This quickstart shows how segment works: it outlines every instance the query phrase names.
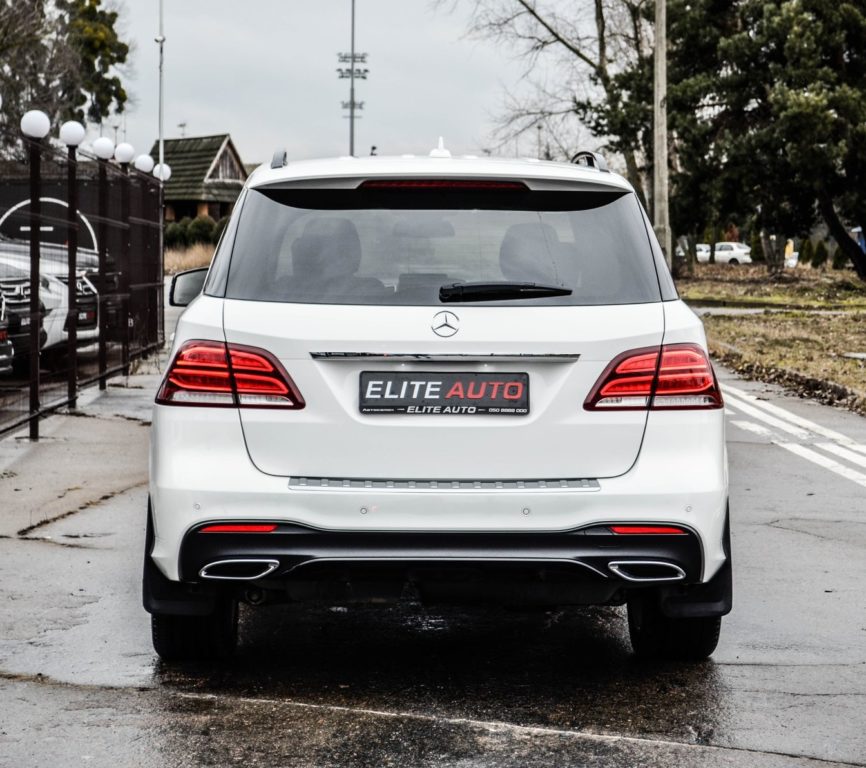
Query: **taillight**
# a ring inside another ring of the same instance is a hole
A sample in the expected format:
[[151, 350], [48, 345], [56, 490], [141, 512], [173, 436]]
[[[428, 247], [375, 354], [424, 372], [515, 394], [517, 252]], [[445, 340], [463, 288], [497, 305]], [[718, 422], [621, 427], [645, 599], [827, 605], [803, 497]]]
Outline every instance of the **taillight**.
[[197, 405], [217, 407], [259, 407], [293, 409], [303, 409], [305, 402], [293, 381], [273, 355], [265, 350], [239, 345], [213, 341], [195, 340], [184, 343], [173, 360], [157, 395], [156, 403], [174, 405]]
[[681, 528], [674, 526], [648, 525], [612, 525], [608, 527], [612, 533], [620, 535], [686, 535], [687, 531]]
[[649, 348], [630, 351], [617, 356], [602, 374], [585, 402], [584, 407], [589, 410], [676, 409], [713, 409], [723, 407], [722, 395], [711, 364], [704, 350], [696, 344], [673, 344], [657, 348]]
[[8, 333], [7, 329], [3, 328], [4, 329], [0, 329], [0, 342], [6, 342], [8, 339]]
[[407, 189], [481, 191], [506, 191], [525, 192], [529, 190], [524, 183], [513, 181], [457, 179], [377, 179], [364, 181], [360, 188], [367, 189]]
[[216, 524], [209, 525], [199, 529], [199, 533], [270, 533], [275, 531], [279, 527], [275, 524]]

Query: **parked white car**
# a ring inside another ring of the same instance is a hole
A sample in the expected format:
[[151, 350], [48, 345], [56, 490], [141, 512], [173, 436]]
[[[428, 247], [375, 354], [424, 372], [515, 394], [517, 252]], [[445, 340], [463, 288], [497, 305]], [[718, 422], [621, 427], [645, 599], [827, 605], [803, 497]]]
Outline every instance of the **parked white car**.
[[543, 605], [627, 604], [632, 645], [639, 656], [702, 659], [712, 653], [731, 600], [727, 465], [722, 395], [708, 356], [702, 324], [677, 295], [651, 226], [630, 184], [595, 160], [590, 166], [508, 160], [450, 158], [441, 148], [431, 157], [359, 158], [283, 163], [280, 155], [249, 178], [200, 292], [205, 272], [190, 271], [174, 278], [172, 303], [189, 305], [181, 317], [153, 414], [149, 505], [143, 591], [157, 653], [167, 660], [227, 655], [237, 642], [237, 601], [257, 606], [271, 602], [396, 600], [408, 592], [421, 601]]
[[[16, 358], [26, 355], [30, 347], [30, 275], [29, 262], [17, 256], [0, 255], [0, 291], [5, 301], [6, 310], [9, 317], [9, 334], [14, 347]], [[52, 273], [40, 274], [40, 301], [43, 313], [40, 338], [42, 350], [62, 350], [68, 339], [68, 322], [69, 306], [67, 285]], [[98, 338], [98, 309], [96, 289], [84, 274], [78, 274], [76, 285], [78, 308], [77, 336], [79, 343], [91, 343]]]
[[[715, 263], [720, 264], [726, 263], [732, 265], [752, 263], [750, 254], [752, 249], [743, 243], [729, 242], [721, 242], [715, 244]], [[697, 246], [697, 260], [702, 263], [708, 263], [710, 256], [710, 246], [707, 244], [701, 244]]]

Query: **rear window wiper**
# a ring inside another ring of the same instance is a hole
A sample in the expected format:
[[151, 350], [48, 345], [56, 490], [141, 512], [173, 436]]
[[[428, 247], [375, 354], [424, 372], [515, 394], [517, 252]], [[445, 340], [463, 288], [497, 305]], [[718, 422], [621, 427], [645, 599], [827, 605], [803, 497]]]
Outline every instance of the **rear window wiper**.
[[572, 295], [572, 289], [563, 286], [547, 285], [530, 282], [502, 282], [458, 282], [441, 286], [439, 290], [439, 298], [442, 303], [459, 302], [490, 301], [540, 298]]

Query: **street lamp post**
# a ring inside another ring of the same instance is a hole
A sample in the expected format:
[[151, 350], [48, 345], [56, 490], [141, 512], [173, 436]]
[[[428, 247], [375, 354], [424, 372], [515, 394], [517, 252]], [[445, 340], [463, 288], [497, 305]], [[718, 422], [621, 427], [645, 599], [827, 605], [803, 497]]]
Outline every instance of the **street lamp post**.
[[672, 267], [672, 241], [669, 215], [667, 109], [666, 99], [667, 87], [667, 41], [666, 18], [666, 0], [656, 0], [655, 9], [654, 99], [654, 117], [653, 124], [654, 146], [653, 203], [653, 220], [655, 233], [662, 247], [668, 266]]
[[41, 211], [41, 194], [40, 185], [42, 140], [50, 131], [50, 121], [46, 114], [38, 110], [30, 110], [21, 117], [20, 127], [22, 134], [28, 139], [30, 175], [29, 183], [30, 199], [29, 211], [30, 259], [29, 303], [30, 325], [29, 344], [30, 348], [29, 369], [30, 378], [29, 399], [29, 436], [31, 440], [39, 440], [38, 414], [40, 407], [40, 338], [41, 332], [40, 259]]
[[131, 276], [131, 249], [129, 221], [130, 217], [130, 187], [129, 166], [135, 157], [135, 150], [131, 144], [125, 142], [118, 145], [115, 150], [115, 158], [120, 165], [122, 171], [121, 182], [121, 220], [127, 225], [123, 233], [121, 249], [121, 268], [120, 272], [122, 337], [122, 355], [123, 375], [129, 376], [130, 352], [130, 324], [131, 318], [129, 310], [130, 306]]
[[85, 127], [76, 121], [68, 121], [61, 126], [59, 134], [61, 140], [67, 147], [67, 292], [69, 306], [67, 324], [67, 355], [68, 359], [67, 382], [67, 396], [70, 410], [77, 407], [77, 322], [78, 318], [77, 291], [78, 208], [77, 193], [77, 148], [85, 137]]
[[107, 224], [108, 198], [107, 163], [114, 154], [115, 149], [113, 141], [106, 137], [100, 137], [93, 142], [92, 148], [98, 159], [98, 272], [100, 297], [98, 352], [99, 390], [105, 390], [107, 385], [107, 356], [108, 310], [107, 249]]

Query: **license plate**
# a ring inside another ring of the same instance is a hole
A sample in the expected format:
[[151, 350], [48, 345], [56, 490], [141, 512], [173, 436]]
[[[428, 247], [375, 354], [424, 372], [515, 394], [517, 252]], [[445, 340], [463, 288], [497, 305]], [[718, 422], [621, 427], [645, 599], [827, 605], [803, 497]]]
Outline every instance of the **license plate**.
[[529, 411], [529, 377], [527, 373], [476, 373], [472, 372], [410, 373], [366, 371], [360, 373], [359, 411], [366, 414], [399, 413], [418, 415], [527, 415]]
[[30, 317], [22, 317], [20, 323], [21, 327], [29, 327], [31, 321]]

